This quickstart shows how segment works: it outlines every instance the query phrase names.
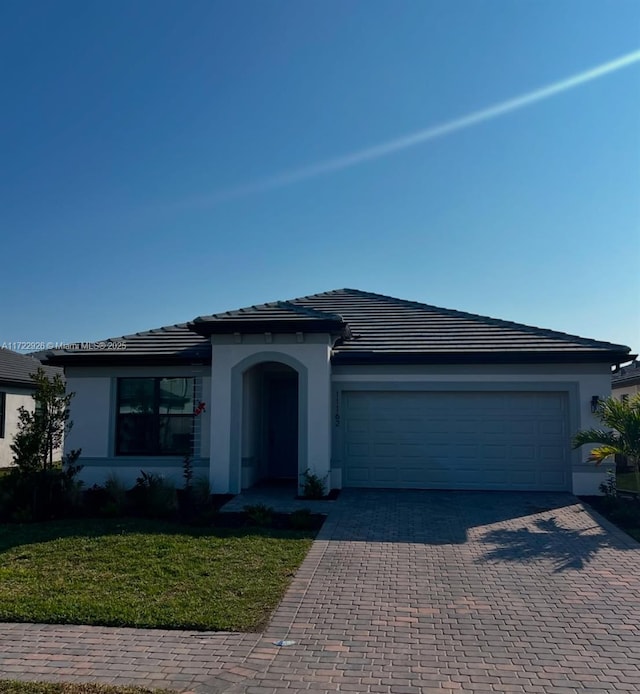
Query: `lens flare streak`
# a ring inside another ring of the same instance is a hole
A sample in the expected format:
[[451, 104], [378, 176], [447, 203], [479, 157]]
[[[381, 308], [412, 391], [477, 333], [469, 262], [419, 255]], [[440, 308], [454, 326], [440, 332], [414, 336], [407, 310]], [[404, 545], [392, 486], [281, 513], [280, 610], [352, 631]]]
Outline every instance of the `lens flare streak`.
[[357, 166], [366, 162], [379, 159], [453, 133], [506, 115], [550, 98], [640, 62], [640, 49], [588, 70], [538, 89], [450, 121], [421, 130], [393, 140], [313, 164], [240, 186], [220, 191], [199, 202], [210, 205], [229, 200], [288, 186], [309, 179]]

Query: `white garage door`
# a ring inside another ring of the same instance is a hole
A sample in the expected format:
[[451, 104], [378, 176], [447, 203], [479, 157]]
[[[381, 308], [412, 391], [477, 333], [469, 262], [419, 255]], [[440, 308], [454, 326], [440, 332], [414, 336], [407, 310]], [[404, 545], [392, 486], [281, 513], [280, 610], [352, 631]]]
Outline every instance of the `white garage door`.
[[564, 392], [384, 392], [356, 391], [343, 393], [344, 450], [343, 467], [343, 486], [350, 487], [516, 490], [570, 490], [570, 438], [567, 422], [567, 398]]

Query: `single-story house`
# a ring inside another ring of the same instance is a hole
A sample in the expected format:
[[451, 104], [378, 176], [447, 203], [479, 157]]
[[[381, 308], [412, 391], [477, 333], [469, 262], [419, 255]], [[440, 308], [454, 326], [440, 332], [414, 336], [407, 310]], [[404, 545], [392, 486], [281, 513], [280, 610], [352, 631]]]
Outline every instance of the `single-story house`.
[[[11, 449], [13, 438], [18, 431], [19, 411], [20, 406], [32, 411], [35, 405], [33, 397], [35, 390], [33, 381], [31, 377], [42, 364], [36, 358], [0, 347], [0, 468], [9, 467], [13, 460], [13, 453]], [[51, 377], [56, 373], [62, 373], [60, 368], [44, 367], [47, 375]]]
[[64, 366], [69, 389], [75, 392], [71, 415], [75, 424], [68, 438], [69, 448], [81, 448], [86, 483], [102, 482], [111, 472], [132, 484], [141, 469], [172, 476], [180, 485], [183, 455], [192, 454], [196, 474], [207, 474], [215, 493], [236, 493], [266, 478], [298, 478], [307, 470], [325, 479], [328, 487], [417, 488], [487, 490], [557, 490], [597, 494], [603, 471], [586, 462], [588, 451], [571, 450], [571, 437], [577, 430], [597, 424], [592, 411], [594, 399], [611, 393], [611, 367], [631, 359], [629, 347], [352, 289], [341, 289], [295, 299], [253, 306], [94, 344], [83, 344], [49, 354], [47, 363]]
[[631, 397], [640, 394], [640, 361], [634, 360], [633, 362], [616, 370], [612, 376], [612, 395], [619, 400], [627, 400]]

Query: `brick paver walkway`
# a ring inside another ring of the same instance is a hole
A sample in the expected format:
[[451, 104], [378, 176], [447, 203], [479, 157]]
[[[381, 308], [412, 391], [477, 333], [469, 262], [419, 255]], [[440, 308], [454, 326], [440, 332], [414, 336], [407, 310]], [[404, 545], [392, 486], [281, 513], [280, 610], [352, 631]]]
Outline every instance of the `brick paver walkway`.
[[[542, 692], [549, 694], [640, 691], [640, 545], [607, 523], [602, 524], [568, 495], [430, 492], [344, 491], [269, 626], [263, 635], [212, 634], [0, 624], [0, 673], [27, 679], [93, 679], [98, 681], [135, 682], [192, 691], [255, 694], [349, 691], [394, 694], [462, 692]], [[283, 638], [295, 641], [293, 646], [278, 648], [271, 642]]]

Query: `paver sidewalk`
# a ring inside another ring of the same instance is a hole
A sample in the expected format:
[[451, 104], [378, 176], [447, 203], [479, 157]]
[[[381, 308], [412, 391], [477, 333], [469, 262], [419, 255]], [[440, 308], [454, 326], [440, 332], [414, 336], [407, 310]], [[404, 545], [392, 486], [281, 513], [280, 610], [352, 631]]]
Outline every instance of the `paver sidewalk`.
[[[640, 544], [588, 512], [570, 495], [380, 491], [360, 491], [342, 493], [264, 635], [249, 635], [10, 625], [0, 625], [0, 673], [30, 679], [78, 678], [169, 687], [190, 691], [260, 694], [351, 691], [387, 694], [427, 694], [431, 692], [542, 692], [548, 694], [640, 691]], [[271, 642], [285, 637], [296, 645], [278, 649]]]
[[262, 638], [259, 634], [240, 634], [153, 630], [65, 625], [13, 624], [1, 623], [0, 628], [0, 673], [3, 678], [27, 680], [79, 682], [94, 682], [123, 685], [136, 684], [143, 686], [182, 690], [200, 687], [204, 691], [215, 691], [254, 674], [244, 662]]

